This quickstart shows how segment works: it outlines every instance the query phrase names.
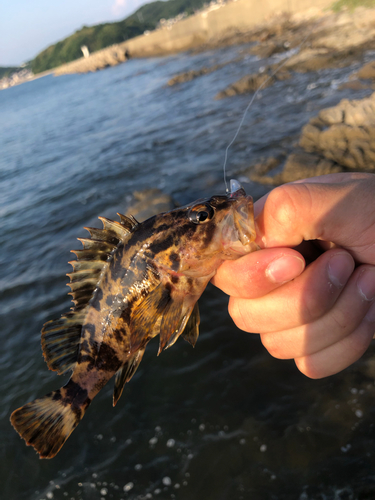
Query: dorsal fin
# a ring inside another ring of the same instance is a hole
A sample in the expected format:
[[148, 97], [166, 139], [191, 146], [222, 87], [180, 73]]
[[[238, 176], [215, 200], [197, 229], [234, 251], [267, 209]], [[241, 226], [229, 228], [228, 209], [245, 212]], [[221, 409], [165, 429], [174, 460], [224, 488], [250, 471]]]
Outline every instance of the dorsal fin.
[[133, 215], [131, 215], [127, 216], [120, 213], [118, 213], [116, 214], [120, 217], [121, 223], [122, 227], [123, 226], [130, 231], [131, 231], [139, 224], [138, 222]]
[[108, 260], [120, 241], [123, 242], [128, 238], [131, 231], [129, 227], [133, 228], [135, 224], [132, 219], [125, 218], [129, 222], [125, 224], [102, 217], [99, 217], [103, 225], [103, 229], [84, 227], [90, 234], [90, 238], [77, 238], [83, 245], [83, 250], [71, 250], [77, 256], [77, 260], [70, 262], [73, 268], [73, 272], [68, 274], [70, 281], [68, 285], [71, 289], [70, 294], [75, 305], [74, 309], [78, 308], [81, 309], [87, 305], [98, 283], [100, 276], [107, 264]]
[[126, 240], [137, 223], [134, 218], [121, 217], [121, 223], [100, 217], [104, 229], [86, 228], [90, 234], [90, 238], [77, 238], [83, 245], [83, 250], [73, 250], [78, 259], [70, 262], [73, 268], [72, 272], [68, 274], [71, 282], [67, 284], [71, 289], [70, 294], [74, 305], [69, 313], [62, 315], [59, 319], [46, 322], [42, 330], [42, 344], [43, 354], [50, 369], [56, 371], [61, 374], [73, 368], [78, 356], [82, 327], [85, 321], [89, 303], [100, 281], [101, 276], [118, 244]]

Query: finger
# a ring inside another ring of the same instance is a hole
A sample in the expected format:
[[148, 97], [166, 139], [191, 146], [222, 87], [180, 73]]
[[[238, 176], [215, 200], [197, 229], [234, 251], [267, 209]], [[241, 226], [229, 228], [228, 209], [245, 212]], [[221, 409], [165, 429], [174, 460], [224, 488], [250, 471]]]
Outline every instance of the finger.
[[332, 249], [326, 252], [308, 266], [302, 274], [292, 281], [262, 297], [251, 300], [240, 298], [231, 298], [229, 302], [229, 311], [234, 321], [239, 328], [249, 332], [264, 333], [284, 331], [311, 323], [326, 314], [333, 306], [354, 269], [354, 261], [350, 254], [343, 250]]
[[308, 377], [316, 379], [332, 375], [346, 368], [356, 361], [362, 356], [369, 346], [373, 337], [375, 329], [375, 304], [373, 304], [365, 318], [355, 331], [337, 343], [319, 352], [312, 355], [299, 358], [295, 360], [298, 369]]
[[216, 275], [212, 278], [212, 283], [229, 295], [236, 297], [249, 298], [255, 298], [265, 295], [282, 284], [293, 279], [301, 274], [305, 266], [304, 260], [300, 254], [294, 250], [288, 249], [273, 249], [261, 250], [247, 255], [235, 261], [225, 261], [218, 269]]
[[[330, 174], [294, 181], [288, 184], [303, 184], [308, 183], [331, 184], [337, 184], [347, 182], [354, 180], [368, 180], [372, 174], [357, 172], [348, 173], [340, 173]], [[270, 193], [268, 193], [262, 197], [254, 203], [254, 215], [258, 216], [260, 212], [261, 212]]]
[[325, 183], [330, 184], [334, 183], [334, 184], [347, 182], [353, 180], [359, 180], [363, 179], [367, 180], [372, 175], [367, 173], [361, 172], [341, 172], [319, 176], [313, 177], [308, 178], [291, 182], [291, 184], [308, 183]]
[[369, 227], [375, 224], [375, 214], [373, 208], [373, 193], [375, 182], [375, 178], [373, 174], [368, 181], [352, 181], [335, 184], [315, 183], [293, 184], [283, 185], [273, 190], [266, 199], [263, 209], [257, 219], [257, 242], [264, 248], [286, 246], [295, 247], [305, 240], [318, 240], [331, 241], [340, 246], [350, 248], [354, 256], [358, 261], [371, 263], [374, 254], [368, 250], [368, 255], [364, 256], [358, 251], [358, 246], [370, 243], [363, 241]]
[[262, 335], [262, 343], [273, 356], [282, 359], [289, 359], [312, 355], [338, 343], [357, 329], [361, 324], [369, 309], [375, 296], [375, 267], [369, 266], [362, 266], [355, 271], [335, 303], [328, 313], [313, 323], [285, 331], [274, 333], [267, 333]]

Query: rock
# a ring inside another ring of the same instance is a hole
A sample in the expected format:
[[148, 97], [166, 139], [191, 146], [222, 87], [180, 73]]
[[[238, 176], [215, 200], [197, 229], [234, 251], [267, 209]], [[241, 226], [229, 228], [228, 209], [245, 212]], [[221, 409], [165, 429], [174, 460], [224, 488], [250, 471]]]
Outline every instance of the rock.
[[344, 100], [334, 107], [321, 110], [317, 119], [310, 121], [303, 129], [299, 144], [308, 152], [318, 153], [327, 159], [331, 160], [348, 169], [373, 172], [375, 168], [375, 93], [371, 97], [360, 100]]
[[199, 70], [192, 70], [178, 74], [176, 75], [167, 82], [167, 86], [171, 86], [189, 81], [190, 81], [200, 76], [209, 74], [220, 69], [229, 63], [219, 64], [209, 67], [205, 67]]
[[357, 78], [364, 79], [370, 79], [374, 80], [375, 78], [375, 61], [371, 61], [363, 66], [356, 74]]
[[278, 167], [280, 164], [280, 159], [272, 157], [270, 157], [250, 167], [247, 173], [249, 177], [253, 182], [257, 182], [262, 184], [275, 185], [279, 184], [278, 178], [277, 174], [273, 176], [267, 174]]
[[343, 170], [342, 167], [327, 159], [315, 154], [311, 154], [304, 152], [297, 152], [289, 155], [281, 172], [274, 175], [267, 175], [269, 172], [268, 166], [274, 165], [273, 169], [278, 166], [279, 162], [276, 162], [274, 158], [270, 158], [267, 162], [254, 166], [252, 170], [255, 170], [249, 175], [252, 181], [268, 185], [278, 185], [311, 177], [341, 172]]
[[312, 177], [334, 173], [342, 172], [342, 167], [329, 160], [318, 155], [314, 155], [303, 152], [301, 153], [294, 153], [289, 156], [286, 162], [282, 173], [280, 174], [282, 183], [285, 183]]
[[375, 125], [375, 93], [370, 96], [370, 97], [359, 100], [354, 100], [350, 101], [346, 99], [342, 100], [337, 106], [325, 109], [319, 112], [319, 117], [323, 124], [327, 125], [343, 123], [353, 126], [371, 125]]
[[351, 79], [351, 80], [340, 85], [339, 85], [338, 89], [341, 90], [347, 89], [356, 90], [356, 91], [370, 89], [375, 90], [375, 85], [373, 84], [368, 84], [364, 83], [359, 80], [355, 79]]
[[359, 100], [343, 100], [336, 106], [322, 110], [303, 127], [299, 145], [304, 150], [298, 150], [290, 154], [281, 170], [272, 175], [272, 170], [278, 167], [280, 162], [270, 159], [254, 166], [251, 171], [250, 175], [251, 180], [268, 185], [276, 185], [301, 179], [334, 173], [349, 171], [375, 172], [375, 93], [369, 97]]
[[375, 171], [375, 127], [354, 127], [344, 124], [339, 124], [320, 131], [316, 136], [316, 140], [312, 142], [307, 143], [304, 138], [304, 130], [299, 144], [308, 151], [320, 152], [324, 157], [332, 160], [339, 164], [352, 170], [367, 171], [371, 172]]
[[286, 62], [285, 66], [287, 69], [302, 73], [317, 71], [321, 69], [345, 67], [348, 66], [357, 60], [358, 55], [363, 49], [354, 49], [350, 47], [344, 50], [334, 50], [327, 48], [310, 48], [301, 50], [298, 54], [292, 57]]
[[55, 76], [73, 73], [83, 73], [92, 72], [103, 69], [109, 66], [114, 66], [125, 61], [130, 57], [125, 46], [121, 45], [113, 45], [113, 46], [100, 50], [89, 55], [89, 57], [83, 57], [61, 66], [55, 69], [54, 72]]
[[276, 75], [272, 75], [272, 67], [268, 67], [263, 73], [256, 73], [245, 76], [232, 84], [215, 96], [215, 99], [220, 99], [231, 96], [254, 92], [261, 88], [263, 89], [273, 85], [274, 81], [289, 79], [291, 76], [289, 72], [281, 69]]
[[261, 58], [268, 58], [275, 54], [281, 53], [286, 51], [289, 47], [286, 47], [284, 43], [277, 43], [270, 41], [272, 42], [266, 43], [262, 43], [258, 44], [251, 48], [249, 52], [252, 54], [259, 56]]
[[169, 195], [156, 188], [151, 188], [140, 191], [135, 191], [133, 194], [133, 198], [127, 210], [125, 215], [133, 215], [140, 223], [150, 217], [159, 213], [169, 211], [177, 206], [173, 198]]

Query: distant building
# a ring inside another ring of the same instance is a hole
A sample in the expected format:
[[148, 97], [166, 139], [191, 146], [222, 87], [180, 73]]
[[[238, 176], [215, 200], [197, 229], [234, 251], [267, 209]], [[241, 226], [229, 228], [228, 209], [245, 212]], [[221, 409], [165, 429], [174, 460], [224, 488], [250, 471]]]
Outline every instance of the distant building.
[[84, 58], [88, 58], [90, 54], [89, 51], [88, 47], [86, 45], [82, 45], [84, 46], [81, 46], [81, 48]]

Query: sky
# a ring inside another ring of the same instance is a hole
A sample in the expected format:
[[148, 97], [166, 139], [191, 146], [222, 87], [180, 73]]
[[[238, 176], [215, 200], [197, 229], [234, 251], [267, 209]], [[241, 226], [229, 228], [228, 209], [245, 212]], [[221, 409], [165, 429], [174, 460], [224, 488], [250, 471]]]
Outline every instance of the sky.
[[136, 10], [143, 4], [148, 3], [153, 0], [0, 0], [0, 66], [17, 66], [31, 59], [48, 46], [60, 40], [65, 38], [79, 29], [84, 25], [92, 25], [107, 22], [122, 20]]

